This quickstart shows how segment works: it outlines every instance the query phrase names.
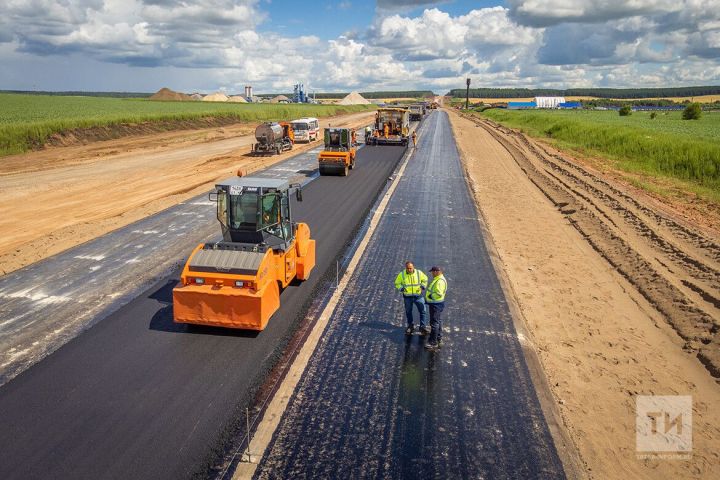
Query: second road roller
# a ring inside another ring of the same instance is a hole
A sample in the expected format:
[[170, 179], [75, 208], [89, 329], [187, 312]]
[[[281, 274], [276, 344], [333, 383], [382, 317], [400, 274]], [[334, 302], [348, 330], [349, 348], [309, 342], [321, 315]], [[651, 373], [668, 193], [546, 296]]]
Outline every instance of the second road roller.
[[354, 168], [356, 155], [357, 145], [356, 131], [354, 129], [342, 128], [326, 128], [324, 132], [324, 150], [318, 155], [319, 169], [320, 175], [336, 175], [347, 176], [350, 170]]

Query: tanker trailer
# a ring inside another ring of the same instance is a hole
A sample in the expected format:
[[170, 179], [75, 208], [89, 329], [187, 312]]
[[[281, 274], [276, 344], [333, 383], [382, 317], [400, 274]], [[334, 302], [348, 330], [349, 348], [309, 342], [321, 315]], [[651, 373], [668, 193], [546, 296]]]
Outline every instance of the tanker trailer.
[[254, 143], [251, 150], [253, 155], [278, 154], [286, 150], [291, 150], [293, 145], [292, 136], [292, 130], [289, 124], [283, 122], [283, 124], [271, 122], [260, 124], [255, 131], [255, 137], [258, 143]]

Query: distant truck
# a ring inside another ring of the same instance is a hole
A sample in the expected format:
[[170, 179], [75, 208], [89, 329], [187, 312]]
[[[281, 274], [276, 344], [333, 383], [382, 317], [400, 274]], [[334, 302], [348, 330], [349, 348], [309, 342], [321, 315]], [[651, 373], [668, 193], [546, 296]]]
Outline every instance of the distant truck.
[[288, 122], [279, 122], [281, 123], [267, 122], [256, 127], [255, 134], [257, 142], [252, 145], [251, 152], [253, 155], [276, 154], [280, 154], [282, 151], [291, 150], [294, 142], [294, 135], [293, 130]]
[[303, 118], [291, 121], [293, 133], [294, 132], [295, 141], [304, 141], [309, 143], [318, 139], [320, 131], [319, 122], [317, 118], [308, 117], [310, 118]]
[[424, 106], [420, 104], [413, 104], [409, 106], [409, 121], [421, 121], [424, 112]]

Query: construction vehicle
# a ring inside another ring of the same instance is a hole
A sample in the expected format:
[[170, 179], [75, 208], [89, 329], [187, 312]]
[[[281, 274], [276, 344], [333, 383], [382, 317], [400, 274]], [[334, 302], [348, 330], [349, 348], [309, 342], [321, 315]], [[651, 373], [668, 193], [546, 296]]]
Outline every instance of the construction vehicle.
[[420, 121], [422, 120], [423, 110], [424, 110], [422, 105], [420, 104], [413, 104], [409, 106], [409, 120], [412, 121]]
[[255, 136], [257, 143], [252, 144], [251, 151], [252, 155], [279, 154], [283, 151], [291, 150], [294, 143], [294, 133], [290, 123], [286, 122], [275, 123], [273, 122], [266, 122], [256, 127]]
[[434, 101], [430, 103], [429, 108], [432, 109], [437, 109], [439, 106], [440, 105], [436, 102]]
[[305, 141], [309, 143], [318, 139], [319, 138], [320, 128], [318, 118], [300, 118], [302, 119], [293, 120], [291, 124], [294, 134], [295, 141]]
[[174, 322], [262, 331], [280, 305], [280, 292], [295, 280], [307, 280], [315, 264], [315, 244], [307, 224], [292, 222], [289, 193], [294, 189], [298, 201], [303, 201], [299, 183], [291, 185], [285, 180], [256, 177], [235, 177], [217, 184], [214, 191], [209, 194], [210, 200], [217, 203], [217, 218], [221, 226], [222, 240], [212, 243], [202, 243], [194, 249], [183, 269], [180, 281], [173, 290], [173, 312]]
[[355, 130], [346, 128], [325, 128], [324, 133], [324, 149], [318, 156], [320, 175], [334, 175], [347, 176], [350, 170], [354, 168], [356, 155], [357, 139]]
[[368, 145], [399, 145], [406, 146], [408, 145], [410, 129], [409, 126], [409, 110], [402, 108], [381, 108], [377, 110], [373, 134], [370, 139]]

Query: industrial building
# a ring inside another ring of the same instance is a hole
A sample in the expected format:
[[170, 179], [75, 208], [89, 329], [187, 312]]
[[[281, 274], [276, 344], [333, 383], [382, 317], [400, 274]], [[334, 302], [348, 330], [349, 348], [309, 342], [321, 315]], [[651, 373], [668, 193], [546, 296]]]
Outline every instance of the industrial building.
[[526, 102], [508, 102], [508, 109], [534, 109], [538, 108], [547, 109], [573, 109], [582, 108], [582, 104], [579, 102], [566, 102], [565, 97], [535, 97], [534, 101]]

